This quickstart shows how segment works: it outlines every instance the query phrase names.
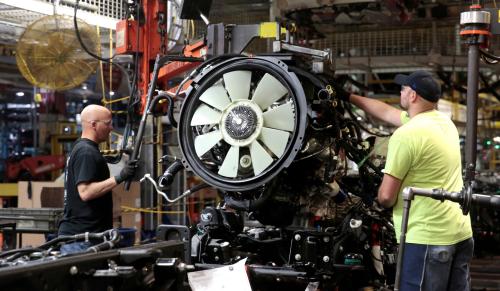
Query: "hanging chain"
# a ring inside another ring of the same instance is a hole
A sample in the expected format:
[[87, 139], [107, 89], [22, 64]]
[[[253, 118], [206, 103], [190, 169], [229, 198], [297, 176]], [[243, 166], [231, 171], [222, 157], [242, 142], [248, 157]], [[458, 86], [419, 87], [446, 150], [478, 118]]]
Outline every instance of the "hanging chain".
[[166, 17], [167, 17], [166, 11], [164, 12], [158, 12], [158, 32], [160, 35], [160, 44], [161, 42], [160, 48], [160, 52], [163, 56], [167, 54], [167, 27], [167, 21]]

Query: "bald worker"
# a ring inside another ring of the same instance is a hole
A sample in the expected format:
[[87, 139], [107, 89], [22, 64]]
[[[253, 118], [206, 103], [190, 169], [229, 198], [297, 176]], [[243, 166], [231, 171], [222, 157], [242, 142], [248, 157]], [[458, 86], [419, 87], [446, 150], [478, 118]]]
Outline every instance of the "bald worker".
[[[89, 105], [81, 111], [82, 135], [75, 143], [66, 164], [65, 173], [64, 214], [59, 226], [58, 235], [73, 235], [88, 232], [101, 232], [112, 228], [112, 199], [111, 190], [124, 181], [134, 176], [136, 163], [130, 162], [120, 171], [119, 175], [111, 177], [107, 163], [98, 148], [98, 144], [107, 140], [112, 129], [112, 114], [107, 108], [97, 105]], [[92, 246], [91, 241], [66, 244], [61, 247], [61, 254], [67, 254], [81, 252]]]

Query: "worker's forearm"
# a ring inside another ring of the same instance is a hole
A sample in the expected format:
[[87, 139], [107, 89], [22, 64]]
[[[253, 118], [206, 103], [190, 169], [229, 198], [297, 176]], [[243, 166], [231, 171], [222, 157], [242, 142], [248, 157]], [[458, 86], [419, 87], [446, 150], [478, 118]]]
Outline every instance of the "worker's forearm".
[[114, 177], [111, 177], [103, 181], [90, 183], [86, 184], [79, 184], [78, 189], [80, 196], [83, 201], [87, 201], [95, 199], [107, 193], [111, 190], [117, 185], [116, 181]]
[[402, 181], [394, 176], [388, 174], [384, 174], [383, 179], [378, 192], [377, 199], [380, 205], [381, 205], [385, 208], [389, 208], [394, 206], [397, 202], [399, 190], [401, 187]]
[[401, 126], [401, 110], [394, 107], [379, 100], [369, 98], [354, 94], [350, 94], [350, 102], [374, 117], [395, 126]]
[[397, 197], [391, 197], [385, 196], [380, 193], [379, 193], [377, 197], [377, 200], [379, 204], [385, 208], [389, 208], [393, 207], [397, 200]]

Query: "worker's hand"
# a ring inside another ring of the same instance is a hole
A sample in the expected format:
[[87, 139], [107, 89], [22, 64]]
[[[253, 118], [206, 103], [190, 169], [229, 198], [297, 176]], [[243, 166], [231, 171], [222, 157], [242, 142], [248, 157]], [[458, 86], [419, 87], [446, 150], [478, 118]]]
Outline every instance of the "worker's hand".
[[138, 161], [136, 160], [129, 160], [117, 176], [115, 176], [116, 183], [119, 184], [126, 180], [128, 180], [134, 176], [135, 174], [135, 169], [136, 171]]
[[338, 82], [334, 82], [332, 86], [333, 91], [332, 96], [333, 97], [339, 100], [350, 102], [350, 97], [351, 93], [343, 89], [343, 83]]

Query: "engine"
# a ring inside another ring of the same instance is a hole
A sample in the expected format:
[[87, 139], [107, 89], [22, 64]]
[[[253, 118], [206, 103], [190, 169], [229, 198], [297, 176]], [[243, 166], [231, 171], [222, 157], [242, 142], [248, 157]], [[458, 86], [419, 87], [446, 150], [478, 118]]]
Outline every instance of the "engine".
[[375, 136], [364, 137], [360, 125], [350, 107], [336, 98], [337, 81], [325, 74], [312, 74], [301, 60], [288, 55], [259, 57], [223, 57], [207, 62], [193, 78], [181, 110], [179, 124], [179, 143], [183, 156], [182, 164], [208, 184], [220, 190], [225, 198], [220, 206], [205, 209], [191, 242], [191, 257], [193, 262], [212, 265], [231, 264], [244, 257], [248, 258], [252, 288], [265, 291], [273, 286], [302, 290], [312, 282], [319, 282], [322, 288], [340, 287], [344, 291], [368, 286], [382, 289], [392, 284], [395, 266], [396, 242], [390, 214], [374, 205], [373, 200], [382, 177], [381, 162], [370, 155], [375, 143]]

